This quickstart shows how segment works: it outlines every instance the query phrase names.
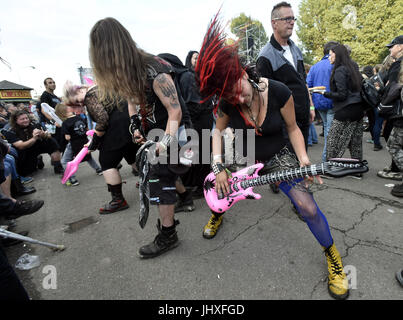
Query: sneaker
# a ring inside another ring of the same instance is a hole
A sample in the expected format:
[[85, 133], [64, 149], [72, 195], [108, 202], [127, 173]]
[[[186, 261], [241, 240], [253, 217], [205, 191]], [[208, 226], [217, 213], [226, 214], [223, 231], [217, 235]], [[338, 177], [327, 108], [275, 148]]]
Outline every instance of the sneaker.
[[[140, 258], [144, 259], [157, 257], [161, 254], [166, 252], [178, 246], [179, 242], [177, 235], [177, 231], [175, 229], [169, 233], [162, 231], [161, 221], [158, 219], [157, 227], [158, 231], [158, 234], [153, 241], [149, 244], [144, 246], [139, 249], [139, 254]], [[174, 223], [175, 226], [179, 224], [179, 220], [175, 220]]]
[[377, 176], [382, 178], [394, 180], [398, 181], [402, 181], [403, 177], [403, 174], [400, 172], [396, 172], [381, 170], [383, 171], [378, 171]]
[[375, 142], [371, 139], [369, 139], [365, 142], [373, 144]]
[[392, 195], [398, 197], [403, 197], [403, 183], [401, 184], [396, 185], [392, 188], [391, 193]]
[[179, 194], [178, 200], [175, 206], [175, 213], [180, 212], [190, 212], [195, 210], [195, 208], [192, 196], [192, 192], [186, 190], [185, 195], [182, 196]]
[[72, 177], [70, 178], [69, 178], [68, 182], [70, 182], [70, 186], [75, 186], [79, 185], [79, 182], [76, 178]]
[[100, 176], [103, 175], [103, 172], [101, 168], [97, 168], [99, 169], [96, 169], [96, 174]]
[[374, 150], [375, 151], [379, 151], [383, 149], [383, 146], [381, 145], [374, 145], [373, 151]]
[[71, 180], [67, 180], [65, 184], [68, 188], [69, 187], [72, 186], [72, 185], [70, 181]]
[[24, 177], [20, 176], [20, 182], [21, 180], [22, 184], [26, 184], [30, 183], [34, 181], [34, 178], [32, 177]]
[[20, 201], [17, 201], [15, 205], [14, 209], [12, 213], [6, 216], [6, 219], [16, 219], [22, 216], [31, 214], [37, 211], [43, 206], [44, 202], [43, 200], [24, 200]]
[[203, 232], [203, 237], [207, 239], [211, 239], [217, 235], [218, 230], [222, 224], [223, 219], [223, 215], [221, 215], [218, 217], [217, 217], [213, 214], [212, 214], [210, 219], [206, 226], [204, 227]]

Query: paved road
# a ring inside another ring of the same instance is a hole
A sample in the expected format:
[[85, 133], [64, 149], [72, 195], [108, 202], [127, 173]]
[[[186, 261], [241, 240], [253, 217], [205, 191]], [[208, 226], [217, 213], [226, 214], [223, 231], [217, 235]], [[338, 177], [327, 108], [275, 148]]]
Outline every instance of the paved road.
[[[156, 233], [157, 211], [153, 209], [145, 229], [138, 226], [138, 192], [134, 187], [136, 180], [126, 164], [121, 171], [125, 182], [124, 193], [131, 207], [127, 210], [107, 216], [100, 216], [97, 212], [99, 207], [110, 199], [102, 176], [98, 176], [86, 163], [78, 171], [79, 186], [69, 188], [61, 185], [59, 178], [54, 175], [47, 159], [45, 169], [35, 175], [34, 185], [39, 190], [32, 196], [46, 200], [44, 207], [36, 214], [18, 219], [17, 230], [29, 230], [32, 237], [50, 242], [65, 244], [66, 251], [56, 253], [42, 246], [20, 245], [7, 250], [12, 264], [24, 252], [40, 256], [41, 265], [29, 271], [17, 271], [33, 299], [263, 299], [331, 299], [327, 292], [327, 264], [321, 248], [305, 224], [298, 219], [291, 209], [290, 201], [282, 194], [274, 195], [267, 186], [256, 189], [264, 195], [260, 201], [242, 201], [226, 214], [224, 223], [218, 235], [212, 240], [202, 239], [202, 228], [210, 217], [204, 199], [196, 200], [194, 212], [176, 215], [181, 220], [177, 230], [182, 244], [176, 249], [153, 260], [141, 260], [136, 256], [140, 246], [152, 240]], [[335, 241], [352, 279], [351, 300], [372, 299], [403, 299], [403, 291], [395, 279], [395, 272], [403, 266], [403, 203], [401, 198], [392, 197], [388, 185], [395, 182], [376, 177], [376, 173], [391, 162], [386, 149], [376, 152], [372, 150], [373, 145], [364, 142], [364, 153], [371, 170], [360, 180], [347, 177], [335, 180], [324, 180], [324, 184], [315, 188], [315, 198], [327, 217]], [[57, 273], [56, 289], [45, 289], [48, 271], [45, 266], [53, 266]], [[323, 140], [321, 136], [318, 144], [309, 149], [311, 162], [320, 162]], [[365, 132], [364, 141], [369, 137]], [[76, 222], [82, 220], [81, 227]]]

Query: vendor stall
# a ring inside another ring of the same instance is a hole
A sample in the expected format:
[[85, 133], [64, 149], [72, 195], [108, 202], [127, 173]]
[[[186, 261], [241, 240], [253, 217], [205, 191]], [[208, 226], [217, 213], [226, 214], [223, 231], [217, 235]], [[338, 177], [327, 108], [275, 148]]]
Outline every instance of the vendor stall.
[[7, 103], [28, 103], [32, 100], [31, 91], [34, 88], [31, 88], [21, 85], [4, 80], [0, 82], [0, 102]]

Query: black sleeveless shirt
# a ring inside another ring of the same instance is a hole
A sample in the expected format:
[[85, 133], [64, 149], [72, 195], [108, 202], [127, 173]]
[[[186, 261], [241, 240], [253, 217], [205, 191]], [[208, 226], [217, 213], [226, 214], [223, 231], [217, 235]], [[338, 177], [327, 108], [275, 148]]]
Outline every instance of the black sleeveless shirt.
[[[291, 95], [291, 91], [283, 83], [270, 79], [268, 83], [268, 103], [266, 116], [261, 126], [261, 135], [255, 135], [255, 160], [263, 162], [270, 159], [284, 147], [287, 143], [283, 136], [282, 127], [284, 125], [284, 121], [280, 112], [281, 109], [289, 99]], [[240, 107], [235, 106], [221, 100], [220, 105], [221, 110], [230, 117], [230, 121], [232, 129], [238, 129], [242, 130], [243, 144], [243, 156], [247, 158], [247, 129], [255, 129], [253, 126], [247, 125], [240, 113]]]

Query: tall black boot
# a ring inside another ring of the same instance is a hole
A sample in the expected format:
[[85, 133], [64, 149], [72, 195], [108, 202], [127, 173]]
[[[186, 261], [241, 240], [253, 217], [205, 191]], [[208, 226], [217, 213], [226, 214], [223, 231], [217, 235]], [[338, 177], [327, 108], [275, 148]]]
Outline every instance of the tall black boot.
[[124, 210], [128, 208], [129, 208], [129, 206], [123, 196], [122, 191], [122, 183], [121, 183], [117, 185], [113, 185], [107, 184], [108, 188], [108, 191], [111, 192], [112, 198], [112, 200], [101, 208], [100, 207], [99, 213], [102, 214], [109, 214], [118, 211]]
[[37, 191], [36, 190], [34, 187], [27, 187], [23, 185], [20, 179], [20, 178], [16, 179], [13, 179], [11, 182], [11, 188], [10, 186], [12, 196], [15, 197], [31, 194]]

